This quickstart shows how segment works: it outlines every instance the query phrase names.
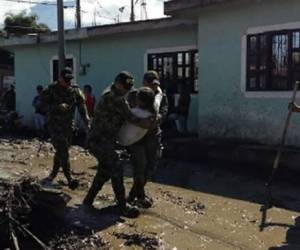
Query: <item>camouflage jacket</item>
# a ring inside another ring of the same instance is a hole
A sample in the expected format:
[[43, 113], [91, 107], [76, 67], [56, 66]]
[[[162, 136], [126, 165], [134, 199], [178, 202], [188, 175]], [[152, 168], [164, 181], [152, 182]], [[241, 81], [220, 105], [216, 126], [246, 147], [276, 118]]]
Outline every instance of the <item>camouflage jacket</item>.
[[[47, 117], [48, 115], [48, 126], [53, 127], [59, 127], [69, 129], [74, 127], [74, 116], [76, 108], [77, 108], [84, 122], [88, 124], [89, 118], [85, 102], [85, 98], [83, 94], [78, 85], [72, 85], [66, 89], [61, 86], [57, 83], [49, 85], [42, 93], [41, 98], [41, 103], [47, 107], [48, 112]], [[65, 111], [60, 110], [59, 105], [65, 103], [70, 107]]]
[[126, 99], [127, 96], [120, 93], [115, 88], [113, 84], [112, 86], [104, 91], [96, 108], [94, 113], [94, 117], [89, 136], [89, 140], [92, 141], [107, 140], [112, 142], [116, 141], [120, 129], [123, 124], [127, 121], [137, 124], [142, 120], [138, 118], [131, 113], [129, 105]]

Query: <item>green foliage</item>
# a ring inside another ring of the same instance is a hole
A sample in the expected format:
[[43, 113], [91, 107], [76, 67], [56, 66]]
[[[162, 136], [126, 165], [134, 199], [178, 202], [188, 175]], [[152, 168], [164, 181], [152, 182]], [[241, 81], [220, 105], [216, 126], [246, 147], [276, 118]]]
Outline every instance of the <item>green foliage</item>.
[[50, 30], [48, 26], [46, 24], [38, 23], [38, 19], [37, 15], [31, 14], [27, 14], [26, 11], [23, 11], [17, 14], [10, 13], [6, 14], [6, 17], [4, 21], [4, 30], [8, 33], [21, 34], [36, 33], [40, 33], [49, 32]]

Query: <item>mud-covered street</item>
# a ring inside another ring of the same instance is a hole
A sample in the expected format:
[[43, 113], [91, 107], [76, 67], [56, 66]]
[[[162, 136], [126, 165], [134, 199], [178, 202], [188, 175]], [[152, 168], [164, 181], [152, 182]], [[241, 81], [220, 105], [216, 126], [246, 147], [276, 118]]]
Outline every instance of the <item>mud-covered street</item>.
[[[268, 211], [264, 230], [260, 232], [261, 216], [260, 210], [265, 198], [265, 191], [263, 179], [257, 176], [239, 171], [235, 172], [233, 168], [228, 169], [220, 165], [223, 163], [205, 164], [204, 165], [163, 159], [154, 181], [147, 186], [147, 193], [151, 195], [154, 200], [154, 206], [147, 210], [143, 210], [138, 219], [128, 219], [118, 216], [115, 212], [113, 192], [108, 182], [94, 203], [95, 209], [87, 210], [81, 206], [82, 200], [95, 174], [96, 160], [80, 147], [74, 146], [71, 150], [71, 160], [74, 174], [80, 181], [80, 186], [76, 191], [72, 191], [66, 186], [64, 178], [61, 174], [54, 184], [57, 188], [62, 187], [64, 192], [71, 197], [63, 220], [44, 224], [42, 216], [37, 226], [39, 236], [47, 245], [53, 249], [187, 249], [300, 249], [300, 187], [286, 181], [278, 182], [274, 187], [274, 195], [280, 202], [281, 208], [274, 207]], [[49, 143], [43, 144], [41, 150], [38, 154], [39, 140], [1, 139], [0, 148], [0, 179], [15, 178], [28, 175], [42, 179], [48, 175], [52, 165], [53, 149]], [[125, 181], [127, 190], [131, 187], [130, 166], [129, 162], [124, 162], [126, 176]]]

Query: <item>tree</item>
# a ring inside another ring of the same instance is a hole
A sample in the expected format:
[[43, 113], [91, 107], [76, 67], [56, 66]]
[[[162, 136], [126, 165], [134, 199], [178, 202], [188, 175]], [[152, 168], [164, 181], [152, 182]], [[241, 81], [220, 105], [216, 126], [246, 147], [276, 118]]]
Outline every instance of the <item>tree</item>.
[[37, 15], [31, 14], [27, 15], [26, 11], [23, 11], [17, 14], [10, 13], [6, 14], [6, 17], [4, 21], [4, 29], [8, 34], [25, 35], [23, 34], [34, 33], [43, 33], [48, 32], [50, 31], [49, 27], [45, 24], [41, 23], [38, 23], [38, 19]]

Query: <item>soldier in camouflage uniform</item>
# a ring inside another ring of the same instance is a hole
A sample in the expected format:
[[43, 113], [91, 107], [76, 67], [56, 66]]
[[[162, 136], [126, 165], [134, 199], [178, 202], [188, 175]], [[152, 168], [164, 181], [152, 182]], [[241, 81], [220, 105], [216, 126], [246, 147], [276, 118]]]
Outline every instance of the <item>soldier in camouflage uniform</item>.
[[54, 162], [52, 172], [46, 180], [52, 182], [57, 175], [60, 167], [62, 167], [65, 176], [71, 189], [75, 189], [78, 185], [78, 181], [73, 179], [72, 180], [69, 157], [69, 148], [71, 145], [72, 133], [74, 129], [74, 117], [75, 109], [77, 108], [84, 122], [89, 126], [89, 118], [85, 102], [85, 98], [78, 85], [71, 84], [71, 80], [73, 79], [73, 71], [69, 68], [65, 68], [61, 73], [58, 82], [51, 85], [42, 92], [42, 104], [48, 107], [48, 119], [47, 124], [52, 143], [55, 149]]
[[118, 205], [122, 214], [128, 217], [135, 217], [138, 215], [138, 211], [130, 207], [126, 204], [124, 183], [123, 182], [123, 169], [120, 163], [118, 151], [117, 138], [120, 129], [123, 124], [128, 121], [144, 128], [150, 127], [152, 122], [148, 119], [140, 119], [134, 116], [131, 112], [125, 97], [133, 85], [133, 78], [131, 74], [125, 71], [118, 74], [113, 84], [103, 92], [102, 96], [95, 110], [95, 114], [91, 129], [89, 136], [88, 144], [90, 151], [98, 160], [98, 170], [91, 186], [83, 202], [84, 205], [91, 206], [97, 194], [104, 184], [106, 182], [111, 178], [112, 185]]
[[[144, 86], [152, 89], [155, 95], [162, 94], [162, 98], [160, 104], [156, 107], [157, 116], [157, 120], [142, 139], [129, 147], [129, 151], [131, 155], [131, 159], [133, 166], [133, 176], [134, 182], [129, 194], [128, 201], [130, 203], [137, 205], [138, 207], [147, 208], [151, 207], [153, 202], [152, 199], [145, 194], [145, 186], [147, 182], [152, 176], [161, 154], [161, 131], [160, 126], [162, 122], [166, 119], [168, 111], [168, 104], [166, 95], [164, 93], [160, 93], [159, 88], [159, 77], [156, 71], [149, 71], [144, 74]], [[134, 96], [138, 93], [133, 91], [129, 96], [129, 102], [134, 106]]]

